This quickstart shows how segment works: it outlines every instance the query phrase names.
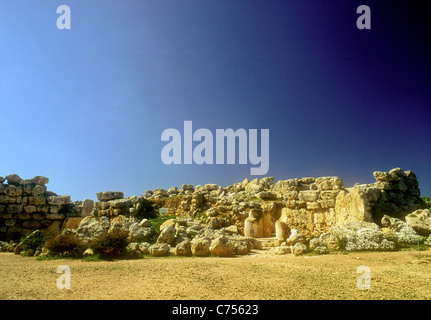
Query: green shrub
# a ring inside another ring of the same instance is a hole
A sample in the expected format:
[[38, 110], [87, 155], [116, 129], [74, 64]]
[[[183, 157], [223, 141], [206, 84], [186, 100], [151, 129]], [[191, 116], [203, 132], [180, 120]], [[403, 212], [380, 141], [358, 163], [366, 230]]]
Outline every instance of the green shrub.
[[431, 207], [431, 198], [429, 197], [421, 197], [421, 198], [425, 203], [428, 207]]
[[41, 231], [40, 230], [36, 230], [26, 237], [21, 241], [21, 245], [22, 251], [35, 250], [36, 250], [42, 246], [46, 239], [46, 238], [45, 234]]
[[48, 239], [45, 243], [44, 248], [48, 249], [52, 254], [67, 257], [77, 257], [81, 256], [83, 250], [83, 246], [81, 242], [75, 235], [71, 234], [61, 234], [51, 239]]
[[145, 218], [148, 219], [155, 218], [157, 215], [156, 210], [153, 205], [153, 203], [143, 198], [139, 198], [139, 205], [140, 203], [138, 214], [135, 216], [140, 220], [141, 220]]
[[127, 253], [126, 249], [128, 242], [127, 240], [128, 236], [128, 230], [120, 230], [116, 232], [109, 233], [102, 238], [102, 239], [92, 246], [94, 253], [99, 255], [101, 259], [108, 260], [112, 260], [112, 259], [124, 257]]

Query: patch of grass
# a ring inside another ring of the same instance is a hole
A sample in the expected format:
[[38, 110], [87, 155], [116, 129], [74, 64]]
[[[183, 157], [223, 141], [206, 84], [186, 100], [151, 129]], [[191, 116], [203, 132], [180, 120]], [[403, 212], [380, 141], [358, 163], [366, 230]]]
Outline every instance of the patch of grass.
[[42, 231], [36, 230], [28, 236], [21, 241], [21, 244], [23, 251], [34, 250], [38, 249], [42, 246], [46, 239], [45, 233], [44, 235]]
[[399, 244], [401, 251], [425, 251], [429, 250], [430, 247], [428, 245], [421, 243], [420, 242], [419, 247], [417, 243], [401, 243]]
[[160, 233], [160, 227], [164, 222], [168, 220], [177, 218], [177, 216], [175, 215], [162, 214], [158, 214], [155, 218], [149, 219], [154, 230], [156, 231], [157, 235]]
[[84, 248], [81, 242], [75, 235], [69, 234], [60, 234], [55, 237], [51, 239], [49, 239], [45, 242], [44, 247], [52, 253], [61, 257], [74, 257], [76, 258], [81, 256]]
[[81, 261], [86, 262], [97, 262], [104, 261], [100, 256], [99, 254], [97, 254], [90, 256], [86, 256], [82, 258], [81, 257]]
[[54, 255], [50, 255], [40, 254], [42, 255], [38, 255], [36, 258], [37, 261], [41, 261], [58, 260], [76, 260], [76, 258], [70, 256]]

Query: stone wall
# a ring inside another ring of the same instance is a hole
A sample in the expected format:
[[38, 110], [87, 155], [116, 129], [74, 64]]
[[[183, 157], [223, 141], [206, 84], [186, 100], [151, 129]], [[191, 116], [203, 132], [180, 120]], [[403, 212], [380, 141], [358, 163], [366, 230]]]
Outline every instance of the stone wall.
[[294, 228], [306, 235], [314, 234], [318, 235], [326, 231], [332, 226], [336, 224], [336, 214], [335, 209], [337, 196], [344, 188], [344, 182], [338, 177], [327, 177], [311, 178], [307, 178], [286, 180], [277, 182], [273, 189], [283, 198], [285, 206], [281, 211], [281, 216], [279, 220], [286, 225], [286, 230]]
[[90, 215], [97, 218], [108, 217], [111, 221], [117, 217], [148, 218], [160, 208], [168, 208], [168, 214], [204, 220], [213, 230], [235, 225], [241, 234], [258, 238], [276, 236], [283, 242], [293, 228], [307, 236], [318, 236], [334, 226], [341, 226], [346, 223], [361, 221], [380, 223], [384, 215], [403, 219], [408, 214], [418, 209], [427, 207], [420, 198], [419, 184], [414, 173], [397, 168], [387, 172], [374, 172], [376, 183], [359, 185], [346, 189], [342, 180], [338, 177], [311, 177], [282, 180], [275, 183], [272, 177], [242, 181], [226, 187], [211, 184], [193, 186], [185, 184], [178, 188], [148, 190], [139, 197], [135, 196], [124, 198], [124, 193], [111, 191], [97, 193], [98, 201], [86, 200], [72, 203], [69, 196], [59, 196], [47, 190], [48, 178], [38, 176], [25, 181], [16, 175], [9, 175], [5, 179], [0, 177], [0, 240], [26, 235], [36, 229], [42, 229], [52, 233], [67, 228], [77, 228], [83, 217]]
[[31, 179], [21, 179], [17, 174], [12, 174], [5, 177], [0, 177], [0, 240], [18, 239], [29, 234], [35, 230], [41, 229], [54, 234], [59, 233], [65, 220], [69, 217], [80, 216], [80, 205], [72, 203], [70, 196], [56, 194], [47, 190], [46, 184], [50, 181], [47, 177], [37, 176]]
[[376, 182], [371, 184], [356, 185], [351, 188], [345, 188], [342, 179], [338, 177], [310, 177], [281, 180], [274, 184], [274, 179], [270, 177], [249, 181], [248, 179], [223, 188], [213, 184], [202, 186], [183, 185], [180, 189], [174, 187], [167, 190], [159, 189], [153, 191], [147, 190], [143, 197], [155, 202], [160, 207], [168, 207], [170, 213], [182, 216], [203, 216], [216, 226], [235, 224], [243, 235], [257, 237], [268, 237], [276, 235], [281, 240], [287, 236], [292, 228], [307, 236], [317, 236], [327, 231], [333, 226], [341, 226], [346, 223], [359, 221], [374, 222], [380, 225], [382, 216], [387, 215], [401, 218], [417, 209], [426, 207], [420, 197], [419, 184], [413, 172], [395, 168], [388, 172], [373, 172]]
[[145, 218], [150, 218], [153, 214], [153, 208], [151, 204], [142, 196], [138, 197], [137, 196], [133, 196], [125, 198], [123, 192], [117, 191], [108, 191], [104, 192], [100, 192], [96, 194], [98, 201], [94, 203], [94, 207], [90, 215], [97, 217], [105, 216], [109, 218], [113, 218], [119, 216], [133, 216], [140, 219]]

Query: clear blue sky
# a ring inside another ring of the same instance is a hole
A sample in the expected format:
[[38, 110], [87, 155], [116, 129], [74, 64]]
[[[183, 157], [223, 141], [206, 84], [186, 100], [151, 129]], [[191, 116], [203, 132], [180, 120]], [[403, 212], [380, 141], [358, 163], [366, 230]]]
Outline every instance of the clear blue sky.
[[[418, 177], [422, 194], [431, 196], [431, 79], [429, 35], [425, 30], [427, 15], [423, 1], [386, 1], [276, 0], [133, 0], [68, 0], [60, 1], [0, 0], [0, 96], [1, 124], [0, 147], [0, 176], [16, 173], [25, 178], [41, 175], [50, 177], [49, 190], [72, 196], [72, 200], [95, 199], [98, 191], [121, 190], [127, 196], [144, 194], [145, 190], [190, 184], [216, 183], [225, 186], [250, 177], [250, 165], [164, 165], [159, 157], [165, 143], [160, 140], [162, 131], [171, 127], [182, 131], [184, 121], [192, 120], [194, 129], [270, 129], [270, 162], [268, 176], [274, 176], [276, 180], [299, 177], [337, 175], [347, 184], [374, 182], [372, 171], [387, 171], [395, 167], [414, 171]], [[365, 3], [371, 7], [372, 30], [356, 29], [356, 7]], [[63, 3], [71, 8], [71, 30], [58, 30], [56, 8]]]

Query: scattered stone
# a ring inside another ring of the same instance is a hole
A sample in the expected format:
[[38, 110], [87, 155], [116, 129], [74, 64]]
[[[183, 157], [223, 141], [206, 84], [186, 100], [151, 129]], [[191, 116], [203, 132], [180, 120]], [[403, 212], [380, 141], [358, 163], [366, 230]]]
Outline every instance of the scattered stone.
[[291, 233], [288, 239], [286, 239], [286, 244], [290, 246], [294, 246], [296, 243], [300, 243], [304, 244], [306, 243], [306, 239], [305, 236], [296, 229], [292, 229], [291, 232]]
[[251, 241], [247, 240], [243, 240], [233, 238], [229, 239], [233, 246], [233, 253], [236, 255], [247, 255], [253, 247], [253, 245]]
[[278, 255], [284, 255], [290, 253], [291, 253], [291, 247], [289, 246], [278, 246], [273, 248], [273, 252]]
[[211, 240], [210, 240], [206, 238], [194, 238], [191, 242], [191, 247], [192, 253], [193, 255], [202, 257], [206, 256], [210, 256], [211, 254], [210, 248]]
[[423, 237], [417, 234], [416, 231], [405, 222], [397, 218], [390, 217], [386, 215], [384, 215], [381, 221], [382, 225], [390, 228], [391, 231], [396, 235], [398, 243], [402, 243], [413, 244], [418, 242], [423, 242]]
[[168, 244], [162, 243], [156, 243], [148, 248], [149, 253], [154, 256], [156, 257], [169, 256], [170, 254], [170, 247]]
[[129, 230], [129, 234], [128, 241], [131, 242], [142, 242], [150, 240], [154, 233], [154, 230], [150, 227], [141, 227], [138, 223], [134, 222], [136, 223], [131, 224], [128, 230]]
[[184, 240], [176, 245], [175, 248], [175, 255], [178, 256], [192, 256], [191, 243], [189, 240]]
[[146, 255], [150, 254], [149, 249], [151, 245], [147, 242], [142, 242], [144, 243], [139, 244], [139, 250], [140, 250], [142, 254]]
[[169, 225], [162, 229], [162, 230], [158, 238], [157, 239], [157, 243], [165, 243], [171, 246], [173, 246], [175, 245], [176, 233], [175, 226], [173, 225]]
[[221, 236], [212, 241], [210, 247], [210, 253], [220, 257], [230, 257], [234, 255], [234, 251], [232, 242], [230, 242], [228, 238], [224, 236]]
[[139, 224], [139, 226], [144, 228], [147, 227], [152, 227], [152, 226], [151, 222], [147, 219], [143, 219]]
[[291, 252], [295, 255], [301, 255], [306, 253], [307, 251], [307, 246], [304, 244], [300, 242], [298, 242], [294, 244], [296, 245], [291, 246]]
[[104, 237], [106, 233], [106, 231], [101, 223], [93, 217], [89, 216], [82, 220], [79, 226], [76, 231], [79, 238], [88, 246], [96, 242]]
[[83, 256], [86, 257], [90, 256], [94, 256], [95, 254], [94, 250], [92, 248], [88, 248], [83, 252]]
[[414, 229], [418, 234], [424, 236], [428, 237], [431, 233], [431, 211], [428, 209], [421, 210], [419, 209], [408, 215], [405, 218], [407, 225]]

